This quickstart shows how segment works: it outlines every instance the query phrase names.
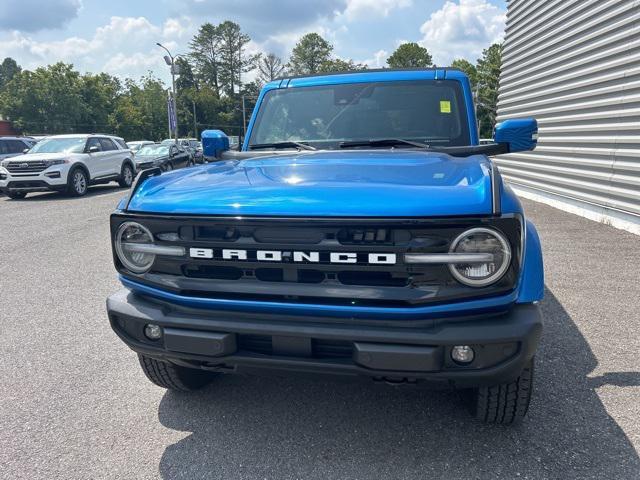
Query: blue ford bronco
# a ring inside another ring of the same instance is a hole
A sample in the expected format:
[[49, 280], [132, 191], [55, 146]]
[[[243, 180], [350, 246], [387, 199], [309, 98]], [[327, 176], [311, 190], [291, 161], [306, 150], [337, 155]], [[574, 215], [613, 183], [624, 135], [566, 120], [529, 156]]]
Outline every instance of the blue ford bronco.
[[436, 382], [459, 389], [480, 421], [510, 424], [526, 415], [532, 392], [534, 357], [543, 325], [538, 303], [543, 295], [543, 265], [538, 235], [511, 189], [504, 184], [489, 155], [535, 149], [538, 125], [534, 119], [509, 119], [496, 126], [494, 143], [480, 146], [469, 79], [457, 69], [433, 69], [368, 71], [280, 79], [267, 84], [260, 93], [241, 151], [230, 151], [228, 136], [213, 129], [202, 133], [204, 153], [213, 163], [163, 174], [159, 169], [144, 170], [110, 219], [114, 263], [124, 288], [106, 300], [112, 329], [137, 354], [144, 373], [154, 383], [167, 389], [192, 390], [205, 386], [221, 373], [294, 372], [359, 376], [392, 383]]

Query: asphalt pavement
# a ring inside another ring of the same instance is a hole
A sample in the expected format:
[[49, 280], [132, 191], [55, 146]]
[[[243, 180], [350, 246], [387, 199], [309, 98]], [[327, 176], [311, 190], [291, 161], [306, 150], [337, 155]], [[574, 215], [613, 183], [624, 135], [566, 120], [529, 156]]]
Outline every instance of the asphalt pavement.
[[537, 225], [543, 242], [547, 289], [543, 309], [547, 320], [536, 367], [535, 394], [527, 420], [515, 427], [484, 426], [469, 417], [455, 392], [408, 387], [302, 379], [223, 376], [203, 391], [189, 395], [167, 392], [146, 381], [133, 354], [111, 331], [105, 314], [105, 297], [120, 288], [112, 265], [107, 217], [125, 191], [106, 186], [92, 188], [86, 198], [72, 199], [53, 193], [32, 195], [19, 202], [0, 197], [0, 479], [166, 478], [277, 479], [436, 479], [445, 478], [640, 479], [640, 237], [539, 204], [524, 202], [528, 214]]

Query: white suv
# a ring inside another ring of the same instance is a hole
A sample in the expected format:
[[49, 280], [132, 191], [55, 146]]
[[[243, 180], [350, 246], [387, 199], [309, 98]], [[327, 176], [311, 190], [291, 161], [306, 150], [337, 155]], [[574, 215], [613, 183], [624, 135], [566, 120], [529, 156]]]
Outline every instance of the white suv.
[[81, 196], [86, 194], [89, 185], [107, 183], [114, 181], [127, 188], [131, 186], [135, 173], [133, 156], [122, 138], [108, 135], [94, 134], [61, 135], [48, 137], [33, 146], [26, 154], [5, 160], [0, 163], [0, 190], [12, 199], [24, 198], [30, 192], [53, 190], [64, 191], [73, 196]]

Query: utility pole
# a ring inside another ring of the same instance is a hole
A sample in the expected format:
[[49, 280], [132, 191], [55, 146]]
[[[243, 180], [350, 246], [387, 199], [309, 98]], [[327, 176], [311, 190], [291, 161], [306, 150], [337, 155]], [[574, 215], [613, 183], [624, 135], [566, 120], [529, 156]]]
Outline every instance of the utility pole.
[[[164, 57], [165, 63], [170, 67], [172, 78], [172, 92], [171, 101], [172, 103], [175, 121], [175, 129], [173, 133], [174, 140], [177, 145], [178, 141], [178, 130], [177, 121], [176, 88], [175, 77], [176, 73], [179, 73], [175, 60], [178, 56], [174, 57], [168, 49], [157, 41], [156, 45], [162, 48], [166, 51], [168, 55]], [[170, 136], [171, 138], [171, 131]], [[170, 127], [171, 130], [171, 124]]]

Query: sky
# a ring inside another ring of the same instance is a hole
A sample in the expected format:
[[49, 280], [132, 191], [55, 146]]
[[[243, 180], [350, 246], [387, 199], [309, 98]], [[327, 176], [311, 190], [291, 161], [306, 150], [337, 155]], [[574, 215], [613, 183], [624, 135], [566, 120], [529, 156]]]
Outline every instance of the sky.
[[82, 72], [105, 72], [123, 78], [128, 77], [137, 79], [151, 71], [165, 82], [171, 78], [163, 58], [164, 52], [155, 44], [160, 41], [175, 54], [187, 52], [189, 41], [203, 22], [219, 23], [225, 20], [236, 21], [252, 39], [247, 48], [253, 52], [273, 52], [286, 60], [297, 40], [306, 33], [317, 32], [333, 44], [335, 56], [376, 67], [384, 67], [387, 58], [399, 44], [410, 41], [419, 43], [428, 49], [437, 65], [447, 66], [454, 58], [465, 58], [474, 63], [484, 49], [503, 37], [507, 0], [171, 0], [0, 0], [0, 60], [10, 55], [24, 68], [30, 69], [60, 61], [71, 63]]

